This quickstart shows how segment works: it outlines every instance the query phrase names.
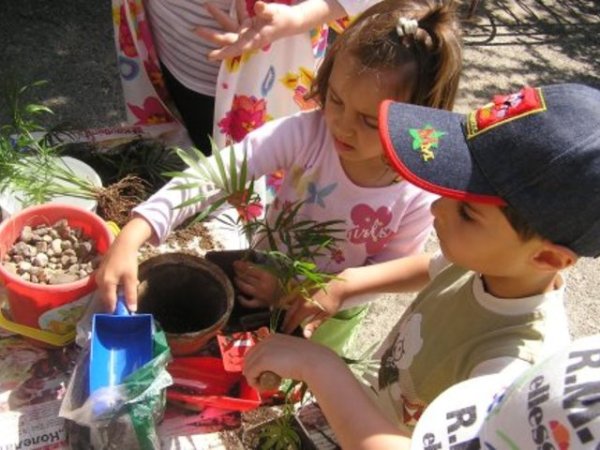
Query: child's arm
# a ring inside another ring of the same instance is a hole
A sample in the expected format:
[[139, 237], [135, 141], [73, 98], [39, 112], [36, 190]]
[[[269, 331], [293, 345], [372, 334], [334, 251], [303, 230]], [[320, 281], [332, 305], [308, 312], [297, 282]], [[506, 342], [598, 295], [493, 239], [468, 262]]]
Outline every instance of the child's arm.
[[[163, 242], [175, 227], [187, 218], [195, 215], [224, 195], [223, 191], [209, 182], [195, 179], [198, 183], [194, 188], [173, 189], [175, 186], [187, 184], [190, 180], [178, 177], [173, 179], [150, 198], [133, 209], [135, 217], [122, 231], [105, 257], [98, 274], [98, 282], [100, 290], [100, 298], [107, 311], [114, 309], [117, 284], [123, 284], [128, 305], [132, 310], [136, 310], [137, 300], [137, 251], [143, 243], [150, 239], [155, 245]], [[234, 146], [236, 163], [239, 168], [246, 155], [248, 167], [248, 178], [255, 178], [292, 165], [298, 155], [307, 154], [306, 142], [327, 132], [317, 113], [309, 113], [271, 121], [248, 135], [239, 143]], [[221, 150], [226, 172], [229, 168], [230, 148]], [[203, 197], [180, 209], [181, 204], [199, 195]], [[216, 172], [215, 159], [211, 156], [210, 160]]]
[[245, 358], [244, 373], [250, 384], [257, 387], [260, 374], [266, 371], [272, 371], [282, 377], [306, 382], [310, 390], [315, 396], [343, 449], [376, 449], [389, 448], [400, 449], [409, 448], [410, 440], [400, 434], [399, 429], [387, 419], [357, 380], [344, 362], [332, 351], [325, 347], [300, 338], [278, 334], [269, 337], [253, 348]]
[[314, 304], [299, 300], [287, 311], [283, 326], [284, 332], [290, 332], [310, 317], [312, 321], [304, 327], [305, 336], [309, 337], [323, 320], [335, 314], [349, 298], [368, 293], [412, 292], [419, 291], [430, 281], [429, 266], [431, 255], [421, 254], [393, 260], [383, 263], [344, 270], [338, 275], [338, 279], [329, 283], [326, 288], [313, 295]]
[[235, 57], [245, 52], [262, 48], [281, 38], [302, 33], [322, 24], [347, 15], [344, 7], [335, 0], [308, 0], [292, 5], [259, 1], [254, 4], [254, 17], [248, 17], [245, 0], [237, 0], [238, 21], [234, 20], [212, 3], [207, 3], [206, 8], [226, 32], [217, 31], [206, 27], [198, 27], [194, 30], [199, 36], [213, 43], [222, 47], [209, 53], [209, 59], [216, 59], [220, 60]]
[[96, 275], [96, 279], [99, 297], [106, 311], [112, 312], [116, 306], [117, 286], [122, 286], [128, 308], [132, 311], [137, 311], [137, 286], [138, 282], [137, 273], [138, 266], [137, 255], [140, 247], [153, 236], [153, 230], [150, 224], [144, 219], [140, 217], [133, 217], [121, 231], [104, 256]]

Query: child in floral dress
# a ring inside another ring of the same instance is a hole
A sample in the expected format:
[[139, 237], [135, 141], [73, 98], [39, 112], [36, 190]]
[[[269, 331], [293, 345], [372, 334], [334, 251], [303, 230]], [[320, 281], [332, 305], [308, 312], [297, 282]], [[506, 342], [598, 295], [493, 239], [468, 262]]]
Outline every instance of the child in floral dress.
[[[317, 76], [310, 97], [319, 103], [320, 108], [269, 122], [249, 134], [234, 147], [239, 165], [246, 157], [248, 176], [256, 178], [283, 169], [285, 173], [266, 219], [272, 221], [279, 212], [293, 204], [301, 203], [297, 218], [318, 221], [343, 220], [346, 224], [336, 248], [316, 259], [319, 270], [331, 273], [417, 253], [422, 250], [431, 229], [432, 219], [429, 208], [435, 197], [400, 179], [384, 158], [379, 137], [377, 113], [380, 102], [387, 98], [450, 110], [455, 97], [461, 65], [461, 51], [453, 8], [447, 3], [432, 3], [425, 0], [386, 0], [368, 9], [336, 41], [329, 51]], [[132, 219], [123, 229], [105, 257], [97, 277], [101, 297], [108, 310], [115, 305], [117, 284], [123, 285], [128, 305], [135, 310], [137, 299], [137, 250], [145, 241], [162, 242], [175, 226], [224, 195], [207, 184], [203, 189], [206, 200], [181, 208], [175, 208], [198, 194], [197, 190], [179, 190], [172, 187], [186, 183], [186, 179], [174, 179], [164, 188], [134, 210]], [[263, 306], [275, 301], [277, 284], [269, 272], [242, 260], [235, 264], [237, 286], [246, 297], [245, 306]], [[313, 338], [341, 352], [350, 341], [365, 311], [363, 306], [342, 312], [325, 324]]]

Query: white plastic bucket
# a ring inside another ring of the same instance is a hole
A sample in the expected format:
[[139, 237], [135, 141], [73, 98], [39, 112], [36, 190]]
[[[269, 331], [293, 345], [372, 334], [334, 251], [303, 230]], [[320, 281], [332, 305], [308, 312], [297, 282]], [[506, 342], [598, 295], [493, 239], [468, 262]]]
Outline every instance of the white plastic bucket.
[[[95, 186], [101, 187], [102, 183], [100, 177], [92, 167], [78, 159], [67, 156], [59, 158], [65, 166], [74, 172], [77, 176], [90, 182]], [[13, 191], [9, 188], [0, 194], [0, 207], [2, 211], [2, 220], [7, 219], [17, 212], [21, 211], [24, 207]], [[48, 203], [61, 203], [80, 207], [90, 212], [95, 212], [97, 204], [96, 200], [92, 199], [85, 199], [76, 197], [64, 196], [55, 196]], [[55, 180], [55, 184], [61, 184], [66, 185], [67, 183], [61, 180]]]

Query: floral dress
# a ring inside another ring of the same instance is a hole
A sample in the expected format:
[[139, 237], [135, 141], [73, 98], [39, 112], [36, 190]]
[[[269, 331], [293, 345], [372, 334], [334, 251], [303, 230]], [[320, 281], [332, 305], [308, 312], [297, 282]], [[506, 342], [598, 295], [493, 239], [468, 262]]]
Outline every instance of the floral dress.
[[[221, 66], [217, 82], [215, 104], [215, 121], [213, 129], [213, 138], [219, 148], [239, 142], [251, 131], [261, 126], [267, 121], [317, 107], [316, 101], [303, 99], [310, 89], [317, 68], [324, 55], [328, 40], [329, 28], [333, 27], [336, 32], [341, 32], [350, 22], [345, 18], [314, 29], [308, 32], [281, 39], [261, 48], [224, 61]], [[277, 172], [254, 185], [261, 196], [269, 204], [284, 173]], [[251, 14], [256, 0], [246, 0], [249, 15]], [[275, 0], [276, 3], [292, 4], [289, 0]], [[235, 14], [235, 4], [230, 14]]]
[[[220, 148], [234, 142], [238, 142], [249, 132], [272, 119], [316, 107], [315, 102], [303, 100], [314, 77], [314, 72], [325, 51], [330, 26], [340, 33], [348, 23], [348, 19], [342, 19], [305, 33], [281, 39], [261, 49], [224, 61], [221, 66], [216, 86], [214, 136], [216, 144]], [[171, 124], [178, 133], [185, 133], [165, 86], [144, 5], [142, 0], [112, 0], [112, 7], [115, 41], [120, 75], [125, 99], [128, 122], [136, 125]], [[247, 0], [247, 9], [252, 12], [255, 0]], [[235, 2], [232, 2], [231, 15], [235, 14]], [[281, 0], [281, 3], [291, 4], [289, 0]]]
[[171, 131], [166, 138], [167, 143], [182, 144], [187, 142], [185, 137], [186, 133], [184, 128], [177, 117], [166, 88], [153, 42], [149, 23], [146, 16], [142, 0], [112, 0], [112, 13], [118, 65], [126, 106], [127, 119], [129, 123], [141, 126], [163, 124], [168, 124], [172, 125]]

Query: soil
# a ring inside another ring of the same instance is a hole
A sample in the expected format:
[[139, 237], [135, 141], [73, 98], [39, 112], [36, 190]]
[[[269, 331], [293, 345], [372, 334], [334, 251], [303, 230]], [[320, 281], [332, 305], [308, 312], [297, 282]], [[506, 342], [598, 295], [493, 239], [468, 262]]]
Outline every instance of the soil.
[[222, 245], [216, 241], [205, 224], [198, 222], [191, 224], [183, 224], [176, 229], [169, 235], [164, 243], [159, 246], [155, 246], [149, 243], [144, 244], [140, 249], [140, 262], [144, 261], [154, 256], [167, 252], [177, 252], [194, 255], [203, 255], [207, 252], [214, 249], [221, 249]]
[[238, 435], [245, 449], [252, 449], [256, 448], [257, 433], [259, 432], [261, 426], [266, 424], [277, 418], [281, 417], [282, 413], [280, 408], [270, 407], [262, 407], [242, 413], [242, 424]]

